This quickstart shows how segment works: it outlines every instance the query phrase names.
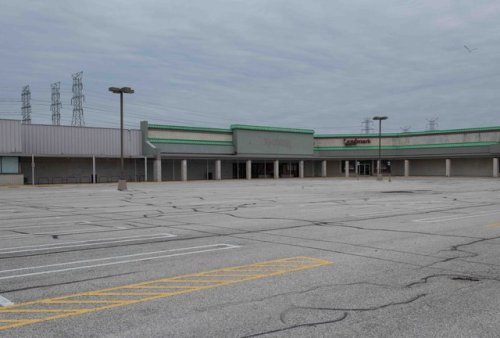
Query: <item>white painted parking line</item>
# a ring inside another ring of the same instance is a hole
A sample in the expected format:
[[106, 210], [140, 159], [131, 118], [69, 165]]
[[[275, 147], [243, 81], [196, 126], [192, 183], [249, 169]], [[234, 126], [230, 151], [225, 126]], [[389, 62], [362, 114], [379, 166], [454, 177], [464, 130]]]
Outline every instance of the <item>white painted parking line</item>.
[[69, 248], [91, 246], [95, 245], [110, 244], [123, 243], [135, 241], [167, 238], [176, 237], [176, 235], [167, 233], [160, 233], [156, 234], [131, 236], [100, 239], [95, 240], [77, 241], [71, 241], [48, 244], [26, 246], [12, 247], [0, 249], [0, 254], [8, 254], [25, 252], [29, 252], [44, 251], [54, 249]]
[[[402, 208], [403, 204], [402, 206], [401, 204], [399, 209], [384, 210], [382, 211], [377, 211], [362, 213], [349, 213], [348, 216], [355, 217], [366, 217], [382, 215], [390, 213], [396, 211], [400, 210], [403, 212], [407, 212], [407, 210]], [[413, 212], [417, 211], [422, 212], [428, 212], [439, 211], [442, 209], [439, 207], [431, 207], [424, 205], [425, 206], [416, 207], [412, 207], [411, 211]], [[380, 208], [387, 207], [390, 205], [381, 205], [375, 207]]]
[[8, 298], [2, 297], [0, 294], [0, 306], [2, 307], [11, 306], [9, 305], [14, 305], [14, 303], [7, 299]]
[[[109, 228], [102, 230], [91, 230], [77, 231], [65, 232], [57, 233], [57, 235], [62, 236], [76, 235], [85, 234], [104, 233], [112, 231], [131, 230], [137, 230], [133, 228], [124, 228], [112, 227], [114, 228]], [[29, 236], [38, 236], [53, 235], [54, 231], [50, 232], [43, 232], [29, 233], [21, 235], [7, 236], [0, 236], [0, 239], [13, 238], [26, 238]], [[4, 231], [2, 230], [0, 229], [0, 231]], [[72, 229], [67, 229], [70, 230]]]
[[[51, 267], [76, 265], [84, 263], [99, 262], [109, 260], [118, 260], [118, 261], [72, 267], [62, 269], [48, 270], [34, 272], [0, 277], [0, 280], [11, 279], [37, 275], [57, 273], [76, 270], [115, 265], [139, 262], [179, 256], [202, 253], [239, 248], [241, 246], [228, 244], [214, 244], [212, 245], [207, 245], [158, 251], [102, 258], [76, 261], [38, 266], [4, 270], [0, 270], [0, 275], [27, 270], [38, 270]], [[119, 260], [125, 258], [138, 257], [140, 256], [151, 256], [132, 259]], [[169, 254], [156, 256], [160, 253], [175, 252]]]
[[429, 223], [444, 222], [457, 220], [470, 218], [474, 218], [483, 216], [487, 216], [500, 214], [500, 211], [494, 211], [496, 212], [492, 212], [473, 214], [464, 215], [458, 216], [457, 215], [451, 216], [445, 216], [428, 218], [413, 220], [413, 222]]
[[[42, 228], [68, 227], [83, 225], [79, 223], [81, 222], [74, 222], [62, 221], [58, 223], [57, 223], [50, 219], [50, 223], [43, 224], [29, 225], [15, 225], [15, 226], [8, 224], [10, 225], [0, 225], [0, 230], [4, 231], [8, 231], [21, 229]], [[99, 222], [101, 223], [97, 223], [91, 224], [93, 223], [85, 224], [86, 225], [91, 225], [100, 224], [104, 222]]]

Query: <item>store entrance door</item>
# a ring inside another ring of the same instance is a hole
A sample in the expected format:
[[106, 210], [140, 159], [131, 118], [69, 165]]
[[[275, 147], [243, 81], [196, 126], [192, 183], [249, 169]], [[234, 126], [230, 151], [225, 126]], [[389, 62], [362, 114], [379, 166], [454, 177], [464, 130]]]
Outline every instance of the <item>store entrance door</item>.
[[357, 172], [359, 176], [371, 176], [372, 174], [372, 165], [371, 161], [360, 161], [357, 167], [358, 172]]

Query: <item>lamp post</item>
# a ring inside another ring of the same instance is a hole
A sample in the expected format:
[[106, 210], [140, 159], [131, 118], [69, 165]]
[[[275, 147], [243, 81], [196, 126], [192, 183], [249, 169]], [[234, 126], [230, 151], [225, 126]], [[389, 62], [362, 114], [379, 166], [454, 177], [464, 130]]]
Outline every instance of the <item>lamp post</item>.
[[109, 87], [109, 91], [116, 94], [120, 94], [120, 159], [121, 163], [120, 178], [118, 182], [118, 190], [122, 191], [127, 190], [127, 186], [126, 181], [124, 175], [124, 152], [123, 129], [123, 93], [129, 94], [133, 94], [134, 90], [129, 87], [120, 87], [122, 88], [114, 87]]
[[382, 120], [385, 120], [389, 117], [385, 116], [375, 116], [374, 115], [373, 120], [379, 121], [379, 131], [378, 140], [379, 138], [378, 147], [378, 152], [377, 171], [377, 180], [382, 180], [381, 169], [381, 126]]

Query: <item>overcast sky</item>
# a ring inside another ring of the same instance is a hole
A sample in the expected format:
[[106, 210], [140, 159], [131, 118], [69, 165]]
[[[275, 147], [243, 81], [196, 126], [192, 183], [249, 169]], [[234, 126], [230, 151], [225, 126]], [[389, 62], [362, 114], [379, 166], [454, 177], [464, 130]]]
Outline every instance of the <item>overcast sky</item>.
[[50, 83], [61, 81], [62, 124], [71, 124], [71, 74], [83, 70], [84, 118], [88, 126], [118, 126], [119, 97], [108, 92], [108, 86], [132, 86], [137, 93], [125, 97], [126, 127], [138, 128], [140, 119], [155, 123], [226, 128], [235, 123], [315, 129], [318, 133], [360, 132], [362, 119], [376, 115], [386, 115], [390, 118], [382, 125], [385, 131], [398, 132], [404, 127], [411, 127], [411, 131], [425, 130], [429, 119], [438, 118], [438, 129], [448, 129], [500, 125], [500, 1], [464, 0], [307, 0], [185, 0], [142, 1], [0, 0], [0, 118], [20, 118], [22, 86], [30, 85], [32, 96], [32, 123], [51, 123], [50, 102]]

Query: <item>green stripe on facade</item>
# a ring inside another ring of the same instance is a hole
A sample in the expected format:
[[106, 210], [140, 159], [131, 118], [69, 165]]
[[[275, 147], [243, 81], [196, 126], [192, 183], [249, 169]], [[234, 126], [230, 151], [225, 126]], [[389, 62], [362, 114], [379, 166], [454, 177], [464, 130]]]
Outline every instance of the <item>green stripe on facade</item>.
[[147, 129], [164, 130], [171, 130], [186, 131], [199, 132], [220, 133], [232, 133], [232, 129], [211, 128], [197, 127], [179, 126], [169, 125], [149, 124]]
[[[430, 135], [445, 134], [466, 133], [477, 132], [500, 131], [500, 126], [493, 127], [468, 128], [460, 129], [439, 130], [427, 131], [414, 132], [394, 133], [382, 133], [381, 136], [384, 137], [397, 137], [420, 136]], [[369, 134], [318, 134], [313, 137], [315, 138], [377, 138], [379, 133], [371, 133]]]
[[[235, 129], [262, 131], [299, 133], [314, 134], [314, 130], [310, 129], [290, 128], [286, 128], [238, 124], [231, 125], [230, 129], [198, 127], [154, 124], [149, 124], [147, 129], [156, 130], [173, 130], [197, 132], [220, 133], [231, 133]], [[404, 137], [447, 134], [482, 132], [490, 132], [500, 131], [500, 126], [494, 126], [492, 127], [466, 128], [458, 129], [437, 130], [429, 131], [406, 132], [398, 133], [382, 133], [381, 137]], [[379, 133], [371, 133], [369, 134], [318, 134], [314, 135], [314, 138], [322, 139], [325, 138], [377, 138]]]
[[205, 140], [183, 139], [173, 139], [153, 138], [148, 138], [148, 142], [149, 141], [154, 144], [180, 144], [203, 145], [208, 145], [229, 146], [233, 146], [233, 145], [232, 141], [227, 141], [209, 140]]
[[309, 134], [314, 134], [314, 130], [308, 129], [286, 128], [273, 127], [265, 126], [259, 126], [247, 125], [235, 124], [230, 126], [232, 130], [238, 129], [247, 130], [261, 131], [278, 132], [296, 133]]
[[[468, 147], [487, 146], [500, 144], [500, 142], [466, 142], [464, 143], [454, 143], [432, 144], [410, 145], [388, 146], [382, 146], [381, 149], [384, 150], [417, 149], [442, 148], [453, 148]], [[378, 146], [326, 146], [322, 147], [317, 145], [314, 149], [316, 151], [350, 151], [373, 150], [378, 150]]]

